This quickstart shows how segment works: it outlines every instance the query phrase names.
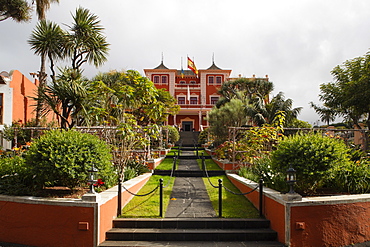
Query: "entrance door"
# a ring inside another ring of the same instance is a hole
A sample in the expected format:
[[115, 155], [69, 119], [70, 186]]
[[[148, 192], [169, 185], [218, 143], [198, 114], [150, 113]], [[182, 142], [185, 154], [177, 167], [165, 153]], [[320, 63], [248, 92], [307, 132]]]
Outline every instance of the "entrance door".
[[189, 121], [183, 121], [182, 124], [183, 130], [186, 131], [192, 131], [193, 127], [193, 122]]

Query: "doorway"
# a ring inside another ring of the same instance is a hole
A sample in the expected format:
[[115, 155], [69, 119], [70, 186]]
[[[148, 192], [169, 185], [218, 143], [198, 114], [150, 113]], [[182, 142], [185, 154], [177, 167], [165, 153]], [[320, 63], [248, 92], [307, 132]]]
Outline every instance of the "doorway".
[[183, 121], [182, 123], [182, 127], [184, 131], [192, 131], [193, 129], [193, 122], [191, 121]]

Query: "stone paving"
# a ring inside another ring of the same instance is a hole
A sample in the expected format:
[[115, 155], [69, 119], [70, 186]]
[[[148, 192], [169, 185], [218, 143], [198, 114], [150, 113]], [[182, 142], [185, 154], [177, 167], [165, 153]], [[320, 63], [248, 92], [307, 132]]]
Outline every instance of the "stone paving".
[[[206, 189], [202, 177], [176, 177], [171, 195], [171, 199], [166, 212], [165, 217], [168, 218], [174, 217], [179, 218], [193, 218], [216, 217], [216, 213], [213, 208]], [[181, 155], [187, 156], [190, 155], [194, 155], [194, 159], [179, 159], [179, 164], [177, 170], [182, 170], [201, 171], [196, 161], [197, 157], [195, 156], [193, 151], [182, 151]]]

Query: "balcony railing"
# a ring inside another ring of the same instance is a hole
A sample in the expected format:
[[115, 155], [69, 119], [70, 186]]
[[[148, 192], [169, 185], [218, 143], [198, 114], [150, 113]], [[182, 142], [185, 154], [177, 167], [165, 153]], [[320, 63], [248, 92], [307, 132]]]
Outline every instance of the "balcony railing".
[[178, 104], [182, 109], [197, 108], [209, 109], [213, 107], [215, 105], [211, 104]]
[[175, 84], [175, 88], [178, 89], [187, 89], [189, 87], [191, 89], [200, 89], [200, 84]]

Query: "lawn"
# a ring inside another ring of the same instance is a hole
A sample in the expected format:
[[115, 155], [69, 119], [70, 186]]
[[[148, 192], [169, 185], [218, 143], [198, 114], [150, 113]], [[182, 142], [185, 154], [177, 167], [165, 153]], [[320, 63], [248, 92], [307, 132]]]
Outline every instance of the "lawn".
[[[121, 218], [159, 218], [159, 188], [154, 192], [147, 196], [136, 196], [124, 207], [122, 211]], [[173, 183], [175, 178], [167, 176], [163, 176], [153, 175], [146, 184], [137, 194], [140, 195], [146, 194], [150, 192], [156, 188], [159, 184], [159, 179], [163, 177], [163, 185], [168, 187], [163, 188], [163, 215], [165, 215], [165, 211], [167, 207], [170, 200], [170, 196], [172, 191]]]
[[[258, 210], [254, 207], [252, 203], [243, 195], [236, 195], [229, 192], [223, 189], [222, 194], [222, 216], [225, 218], [260, 218]], [[219, 209], [219, 195], [218, 197], [219, 190], [218, 188], [214, 188], [209, 182], [208, 178], [203, 178], [203, 180], [207, 189], [209, 197], [216, 212], [218, 215]], [[223, 185], [232, 191], [236, 193], [241, 193], [230, 181], [226, 176], [217, 176], [215, 177], [210, 177], [210, 181], [214, 186], [218, 186], [218, 180], [221, 179], [223, 180]]]
[[[177, 156], [179, 151], [178, 150], [177, 148], [173, 148], [166, 154], [169, 156]], [[180, 149], [180, 153], [181, 155], [181, 151]]]
[[[172, 170], [173, 162], [173, 158], [166, 158], [161, 162], [162, 163], [155, 168], [155, 169], [160, 170]], [[178, 161], [177, 159], [176, 166], [176, 170], [178, 165]]]
[[[212, 170], [223, 170], [211, 159], [205, 159], [205, 162], [207, 170], [211, 171]], [[202, 159], [197, 159], [198, 164], [200, 168], [201, 170], [202, 168]]]

